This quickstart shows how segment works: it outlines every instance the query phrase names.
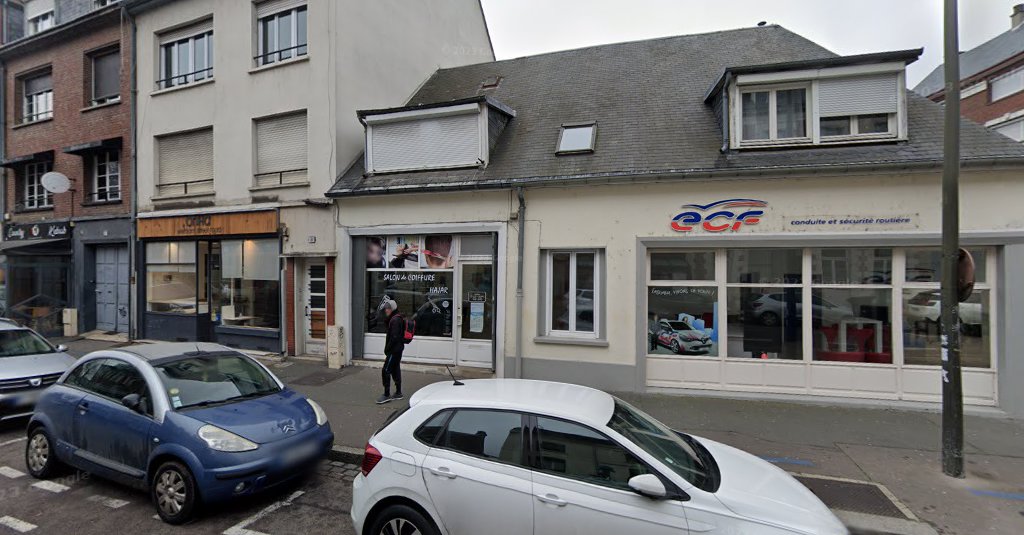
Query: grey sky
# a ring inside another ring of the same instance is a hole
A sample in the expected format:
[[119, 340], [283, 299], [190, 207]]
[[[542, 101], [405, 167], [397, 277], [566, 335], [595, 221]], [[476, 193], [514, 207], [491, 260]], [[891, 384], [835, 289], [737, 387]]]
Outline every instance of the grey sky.
[[[924, 56], [908, 68], [908, 84], [912, 87], [942, 61], [942, 0], [541, 0], [482, 0], [496, 55], [502, 59], [600, 44], [753, 26], [760, 21], [779, 24], [814, 41], [840, 55], [924, 47]], [[1012, 6], [1024, 0], [960, 0], [960, 49], [968, 50], [1009, 29]]]

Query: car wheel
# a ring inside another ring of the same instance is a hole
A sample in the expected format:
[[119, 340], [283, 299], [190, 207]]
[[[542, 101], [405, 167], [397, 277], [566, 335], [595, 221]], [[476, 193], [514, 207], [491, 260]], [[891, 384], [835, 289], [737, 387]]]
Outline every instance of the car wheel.
[[671, 343], [671, 350], [675, 353], [681, 353], [681, 348], [677, 340], [673, 340]]
[[25, 453], [26, 466], [33, 477], [40, 479], [44, 479], [54, 476], [61, 467], [61, 463], [54, 454], [53, 443], [45, 430], [42, 426], [37, 426], [30, 432]]
[[420, 512], [406, 505], [393, 505], [386, 508], [377, 515], [370, 531], [370, 535], [440, 535], [432, 521], [427, 518]]
[[773, 326], [778, 325], [779, 321], [779, 317], [776, 313], [772, 312], [765, 312], [760, 316], [761, 322], [764, 326]]
[[155, 473], [151, 485], [151, 495], [159, 515], [164, 522], [174, 525], [179, 525], [187, 522], [194, 517], [198, 500], [195, 480], [188, 468], [179, 462], [172, 461], [162, 464]]

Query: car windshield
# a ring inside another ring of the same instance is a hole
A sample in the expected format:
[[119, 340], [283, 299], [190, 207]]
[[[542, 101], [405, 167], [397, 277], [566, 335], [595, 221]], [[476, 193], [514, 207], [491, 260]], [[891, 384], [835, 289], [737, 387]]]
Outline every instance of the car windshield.
[[176, 409], [207, 406], [232, 402], [276, 393], [282, 390], [274, 378], [261, 367], [246, 356], [229, 354], [217, 355], [207, 354], [187, 357], [155, 366], [172, 406]]
[[0, 358], [5, 357], [13, 357], [36, 354], [49, 353], [55, 352], [54, 347], [47, 342], [42, 337], [29, 330], [19, 329], [17, 330], [10, 330], [0, 331]]
[[676, 331], [683, 331], [694, 330], [690, 325], [682, 321], [670, 321], [668, 323], [671, 328]]
[[708, 465], [711, 460], [697, 451], [692, 443], [660, 422], [616, 397], [614, 411], [608, 426], [658, 460], [694, 486], [705, 489], [714, 472]]

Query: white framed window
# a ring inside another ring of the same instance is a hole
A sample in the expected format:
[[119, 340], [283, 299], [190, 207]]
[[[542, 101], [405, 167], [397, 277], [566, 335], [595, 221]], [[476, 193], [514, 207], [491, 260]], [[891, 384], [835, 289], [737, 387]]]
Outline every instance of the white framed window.
[[306, 109], [299, 112], [257, 119], [255, 123], [256, 151], [256, 172], [253, 184], [258, 187], [269, 187], [293, 184], [304, 184], [308, 183], [307, 114]]
[[1020, 67], [990, 80], [990, 101], [996, 101], [1024, 90], [1024, 67]]
[[114, 49], [95, 54], [90, 57], [91, 71], [91, 92], [90, 105], [97, 105], [120, 100], [120, 68], [121, 58], [119, 49]]
[[598, 338], [600, 331], [600, 286], [601, 274], [598, 250], [550, 250], [545, 252], [546, 272], [545, 335], [587, 338]]
[[41, 179], [43, 175], [51, 170], [53, 162], [45, 161], [43, 162], [35, 162], [26, 164], [23, 168], [22, 187], [22, 207], [27, 210], [49, 208], [53, 206], [53, 194], [42, 187]]
[[164, 198], [186, 195], [205, 195], [214, 193], [214, 144], [213, 127], [191, 131], [171, 134], [155, 137], [156, 144], [158, 175], [156, 188], [158, 196]]
[[863, 137], [876, 135], [887, 136], [894, 134], [896, 127], [896, 113], [884, 113], [882, 114], [871, 114], [847, 116], [823, 117], [819, 120], [820, 135], [823, 139], [835, 137], [845, 137], [850, 136]]
[[810, 141], [808, 116], [809, 86], [800, 84], [771, 87], [744, 88], [740, 95], [741, 140], [745, 142], [756, 142], [767, 143], [779, 141], [789, 142]]
[[214, 75], [213, 50], [213, 37], [212, 20], [208, 20], [186, 28], [165, 33], [160, 38], [160, 69], [157, 82], [157, 89], [166, 89], [212, 79]]
[[269, 0], [256, 5], [257, 25], [257, 55], [254, 60], [257, 66], [265, 65], [306, 55], [308, 51], [307, 7], [304, 2], [293, 0]]
[[563, 124], [560, 130], [556, 152], [560, 154], [575, 153], [586, 153], [593, 152], [595, 145], [597, 126], [593, 121], [588, 123], [581, 123]]
[[111, 150], [98, 153], [92, 156], [92, 181], [91, 201], [96, 202], [112, 202], [121, 200], [119, 152]]
[[53, 118], [53, 94], [52, 77], [50, 71], [42, 74], [24, 78], [22, 82], [23, 104], [22, 123], [28, 123]]
[[55, 26], [55, 13], [51, 10], [28, 19], [27, 31], [28, 35], [33, 35], [51, 28]]

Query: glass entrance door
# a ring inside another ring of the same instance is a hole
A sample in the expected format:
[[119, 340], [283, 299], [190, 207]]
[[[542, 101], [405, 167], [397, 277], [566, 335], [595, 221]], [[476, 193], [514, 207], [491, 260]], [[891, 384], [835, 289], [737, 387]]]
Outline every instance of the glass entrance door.
[[216, 341], [216, 327], [221, 324], [222, 302], [223, 290], [221, 260], [221, 243], [216, 241], [202, 241], [198, 243], [199, 275], [197, 283], [197, 304], [198, 340], [203, 341]]
[[458, 264], [460, 291], [459, 307], [457, 314], [458, 322], [456, 346], [457, 366], [489, 367], [493, 365], [494, 319], [496, 297], [492, 263], [486, 262], [462, 262]]

